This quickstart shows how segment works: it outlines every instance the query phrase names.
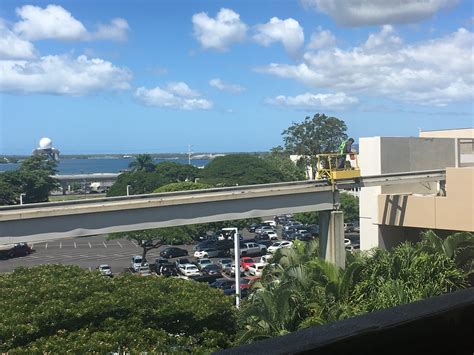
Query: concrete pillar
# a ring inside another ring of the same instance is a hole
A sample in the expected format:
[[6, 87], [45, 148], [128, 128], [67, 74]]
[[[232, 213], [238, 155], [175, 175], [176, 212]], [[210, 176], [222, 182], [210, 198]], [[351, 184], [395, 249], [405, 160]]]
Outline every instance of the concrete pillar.
[[333, 263], [342, 268], [345, 268], [345, 257], [346, 255], [344, 243], [344, 220], [342, 211], [322, 211], [319, 213], [320, 229], [320, 239], [319, 246], [320, 257], [325, 259], [327, 261]]

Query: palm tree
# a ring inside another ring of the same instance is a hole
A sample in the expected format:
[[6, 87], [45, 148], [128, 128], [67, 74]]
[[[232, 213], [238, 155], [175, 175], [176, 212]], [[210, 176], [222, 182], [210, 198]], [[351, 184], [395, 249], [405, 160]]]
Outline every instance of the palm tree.
[[431, 252], [437, 252], [445, 255], [454, 261], [457, 267], [458, 267], [464, 271], [467, 277], [474, 273], [474, 234], [466, 232], [458, 232], [450, 235], [443, 239], [439, 237], [436, 233], [431, 230], [422, 233], [422, 249]]
[[155, 170], [155, 165], [152, 158], [150, 154], [138, 154], [135, 158], [135, 160], [130, 163], [128, 167], [132, 169], [132, 171], [143, 171], [150, 172]]

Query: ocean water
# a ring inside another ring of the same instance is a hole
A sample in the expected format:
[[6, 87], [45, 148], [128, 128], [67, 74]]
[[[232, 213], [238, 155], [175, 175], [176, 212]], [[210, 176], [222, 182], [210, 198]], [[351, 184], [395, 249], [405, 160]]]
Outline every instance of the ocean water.
[[[93, 159], [60, 159], [58, 166], [58, 174], [71, 174], [94, 173], [118, 173], [127, 169], [129, 164], [135, 159], [133, 158], [95, 158]], [[165, 161], [183, 164], [188, 164], [188, 159], [155, 159], [154, 162], [157, 163]], [[20, 165], [17, 163], [15, 164], [0, 164], [0, 172], [12, 170], [16, 169]], [[197, 167], [202, 167], [211, 161], [209, 160], [197, 159], [195, 160], [191, 159], [191, 164]]]

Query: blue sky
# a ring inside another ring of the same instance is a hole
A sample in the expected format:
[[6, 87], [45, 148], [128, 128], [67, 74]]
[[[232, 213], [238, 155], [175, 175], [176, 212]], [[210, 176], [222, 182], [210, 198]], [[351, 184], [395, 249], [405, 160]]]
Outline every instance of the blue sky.
[[381, 0], [223, 1], [85, 1], [27, 2], [6, 0], [0, 8], [0, 154], [29, 154], [41, 137], [50, 137], [63, 154], [90, 153], [185, 152], [189, 143], [194, 151], [264, 151], [282, 144], [281, 132], [290, 125], [318, 112], [338, 117], [346, 122], [350, 136], [416, 136], [420, 128], [424, 130], [473, 126], [474, 65], [473, 56], [473, 6], [470, 0], [408, 0], [392, 2]]

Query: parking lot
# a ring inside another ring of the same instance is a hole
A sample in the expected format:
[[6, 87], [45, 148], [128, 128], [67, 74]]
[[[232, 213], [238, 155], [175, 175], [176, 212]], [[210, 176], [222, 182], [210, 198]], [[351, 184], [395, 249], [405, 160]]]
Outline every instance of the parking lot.
[[[134, 242], [125, 239], [113, 240], [107, 240], [107, 235], [100, 235], [98, 236], [84, 237], [72, 239], [66, 239], [40, 243], [30, 244], [34, 252], [28, 256], [13, 258], [5, 260], [0, 260], [0, 273], [11, 272], [16, 268], [22, 266], [29, 267], [38, 265], [49, 264], [77, 265], [86, 269], [93, 270], [101, 264], [107, 264], [111, 266], [113, 273], [120, 273], [125, 271], [130, 267], [132, 255], [141, 255], [143, 249]], [[147, 259], [151, 265], [159, 255], [160, 251], [169, 245], [164, 245], [157, 249], [152, 250], [147, 253]], [[193, 245], [179, 245], [178, 247], [188, 250], [190, 261], [195, 260], [194, 255]], [[243, 229], [242, 234], [244, 240], [254, 239], [255, 234]], [[352, 233], [345, 236], [355, 243], [358, 243], [359, 235]], [[281, 237], [281, 226], [276, 230], [280, 239]]]

